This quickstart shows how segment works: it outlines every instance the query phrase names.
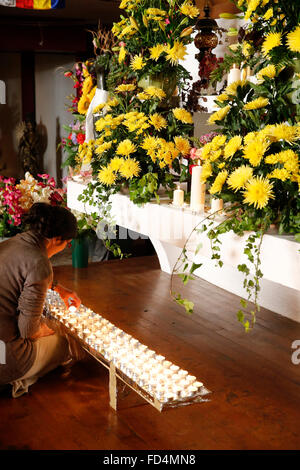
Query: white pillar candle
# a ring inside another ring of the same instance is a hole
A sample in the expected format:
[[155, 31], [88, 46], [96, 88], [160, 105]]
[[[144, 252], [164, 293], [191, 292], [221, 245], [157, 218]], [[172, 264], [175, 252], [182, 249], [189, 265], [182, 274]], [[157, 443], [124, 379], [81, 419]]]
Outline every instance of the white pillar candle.
[[234, 64], [232, 68], [230, 70], [228, 74], [227, 84], [229, 85], [234, 82], [241, 79], [241, 73], [239, 68]]
[[173, 191], [173, 205], [179, 207], [181, 207], [184, 203], [184, 192], [180, 187], [180, 185], [177, 185], [177, 189]]
[[211, 201], [211, 212], [213, 213], [217, 211], [221, 211], [223, 208], [223, 201], [222, 199], [212, 198]]
[[200, 165], [197, 165], [192, 168], [192, 170], [191, 191], [190, 208], [195, 211], [197, 211], [204, 210], [205, 196], [205, 184], [201, 182], [201, 178], [202, 168]]

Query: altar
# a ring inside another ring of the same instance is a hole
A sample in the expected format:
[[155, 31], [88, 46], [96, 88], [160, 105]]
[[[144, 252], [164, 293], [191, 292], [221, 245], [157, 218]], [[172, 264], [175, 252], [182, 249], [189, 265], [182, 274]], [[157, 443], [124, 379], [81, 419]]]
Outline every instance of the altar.
[[[162, 271], [171, 274], [174, 266], [186, 241], [194, 227], [204, 219], [206, 215], [196, 213], [187, 208], [175, 208], [168, 199], [161, 198], [161, 203], [151, 202], [140, 207], [132, 203], [127, 195], [116, 194], [111, 197], [112, 208], [111, 213], [115, 224], [132, 232], [120, 232], [125, 236], [136, 236], [136, 232], [143, 236], [149, 237], [156, 251]], [[292, 235], [285, 236], [270, 232], [265, 235], [263, 239], [261, 255], [261, 269], [263, 273], [259, 303], [263, 307], [294, 320], [300, 322], [300, 270], [299, 245]], [[209, 240], [205, 234], [199, 235], [188, 247], [191, 251], [196, 247], [195, 243], [202, 242], [202, 248], [195, 258], [195, 263], [204, 263], [194, 274], [213, 284], [239, 296], [244, 297], [242, 273], [238, 272], [237, 267], [238, 263], [246, 262], [246, 258], [243, 253], [245, 240], [249, 234], [240, 237], [231, 232], [222, 235], [222, 260], [224, 264], [222, 268], [216, 267], [210, 258], [211, 252]], [[99, 208], [78, 201], [78, 197], [85, 188], [85, 184], [69, 180], [67, 191], [69, 208], [86, 213], [99, 212]]]

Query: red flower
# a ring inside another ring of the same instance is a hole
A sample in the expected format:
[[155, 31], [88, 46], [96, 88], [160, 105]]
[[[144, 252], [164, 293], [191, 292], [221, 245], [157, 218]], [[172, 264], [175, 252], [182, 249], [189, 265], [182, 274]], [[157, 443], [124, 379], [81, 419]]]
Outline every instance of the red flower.
[[77, 140], [78, 144], [83, 144], [85, 140], [85, 134], [83, 133], [78, 133], [77, 136]]
[[189, 172], [192, 176], [192, 168], [195, 166], [199, 166], [197, 165], [189, 165]]

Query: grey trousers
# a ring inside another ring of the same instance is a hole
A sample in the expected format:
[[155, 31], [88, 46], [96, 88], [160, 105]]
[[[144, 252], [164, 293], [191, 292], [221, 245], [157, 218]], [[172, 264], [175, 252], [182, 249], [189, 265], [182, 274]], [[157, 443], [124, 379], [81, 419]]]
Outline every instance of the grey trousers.
[[24, 376], [12, 382], [11, 381], [12, 389], [12, 395], [15, 399], [28, 392], [29, 386], [35, 383], [38, 379], [46, 374], [60, 365], [65, 365], [72, 360], [69, 344], [67, 338], [56, 333], [55, 334], [37, 339], [35, 343], [36, 344], [37, 352], [35, 360], [32, 366]]

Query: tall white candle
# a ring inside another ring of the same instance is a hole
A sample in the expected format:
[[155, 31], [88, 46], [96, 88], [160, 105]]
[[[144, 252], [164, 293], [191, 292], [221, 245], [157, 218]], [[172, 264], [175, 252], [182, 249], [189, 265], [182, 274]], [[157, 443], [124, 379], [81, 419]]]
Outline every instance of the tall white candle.
[[241, 73], [239, 68], [234, 64], [232, 68], [230, 70], [228, 74], [227, 84], [229, 85], [234, 82], [241, 79]]
[[197, 211], [204, 210], [205, 196], [205, 184], [201, 182], [201, 178], [202, 168], [200, 165], [197, 165], [192, 168], [192, 170], [191, 191], [190, 208], [195, 211]]
[[184, 192], [180, 187], [180, 185], [177, 185], [177, 189], [173, 192], [173, 205], [180, 207], [184, 204]]

